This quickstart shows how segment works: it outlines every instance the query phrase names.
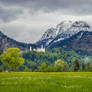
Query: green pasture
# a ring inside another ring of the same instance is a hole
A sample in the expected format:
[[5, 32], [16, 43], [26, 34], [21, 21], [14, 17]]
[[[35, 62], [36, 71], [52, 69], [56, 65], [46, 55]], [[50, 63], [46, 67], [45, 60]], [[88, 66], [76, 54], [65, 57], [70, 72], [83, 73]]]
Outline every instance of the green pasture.
[[35, 72], [14, 72], [6, 73], [2, 72], [4, 73], [0, 73], [0, 92], [92, 92], [92, 73], [90, 72], [54, 72], [50, 73], [44, 72], [45, 73]]

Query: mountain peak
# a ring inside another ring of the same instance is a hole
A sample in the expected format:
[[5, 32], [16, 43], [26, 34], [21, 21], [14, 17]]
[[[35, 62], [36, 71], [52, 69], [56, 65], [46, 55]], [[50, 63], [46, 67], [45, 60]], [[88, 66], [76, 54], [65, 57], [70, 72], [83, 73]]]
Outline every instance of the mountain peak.
[[37, 42], [38, 45], [40, 42], [40, 45], [44, 45], [44, 47], [46, 47], [53, 42], [55, 42], [69, 38], [73, 35], [81, 31], [90, 31], [91, 30], [90, 27], [87, 22], [83, 21], [72, 21], [68, 20], [70, 21], [63, 21], [56, 26], [56, 28], [51, 28], [49, 29], [45, 32], [40, 40], [40, 41]]
[[68, 30], [66, 29], [68, 29], [72, 26], [73, 22], [74, 21], [63, 21], [57, 25], [56, 28], [57, 32], [56, 30], [56, 34], [60, 34], [66, 31]]
[[90, 27], [87, 22], [83, 21], [76, 21], [71, 25], [74, 27], [83, 27], [90, 28]]
[[50, 28], [45, 32], [40, 40], [49, 39], [54, 38], [56, 34], [56, 29], [52, 27], [53, 28]]

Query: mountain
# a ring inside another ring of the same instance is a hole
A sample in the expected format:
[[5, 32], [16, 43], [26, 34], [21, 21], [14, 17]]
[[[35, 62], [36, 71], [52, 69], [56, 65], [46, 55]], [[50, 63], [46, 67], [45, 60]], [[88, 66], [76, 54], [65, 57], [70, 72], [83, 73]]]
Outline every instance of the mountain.
[[77, 33], [69, 38], [68, 38], [64, 40], [59, 41], [55, 43], [50, 44], [48, 47], [50, 49], [57, 48], [61, 47], [60, 48], [64, 49], [73, 50], [82, 55], [84, 54], [85, 55], [89, 54], [92, 55], [92, 30], [91, 32], [87, 31], [81, 31]]
[[43, 45], [44, 47], [48, 46], [51, 41], [56, 37], [56, 29], [55, 28], [51, 28], [49, 29], [44, 33], [42, 37], [36, 44], [39, 46]]
[[46, 31], [43, 35], [42, 37], [36, 44], [39, 46], [44, 45], [42, 46], [47, 47], [51, 44], [55, 43], [59, 41], [64, 40], [71, 37], [73, 35], [81, 31], [90, 31], [90, 26], [84, 21], [73, 21], [75, 22], [71, 21], [64, 21], [60, 23], [55, 27], [57, 28], [51, 28]]
[[5, 35], [0, 31], [0, 53], [2, 53], [4, 51], [8, 48], [20, 48], [22, 52], [23, 51], [27, 49], [31, 46], [32, 46], [32, 44], [28, 44], [20, 42], [17, 41], [10, 38]]
[[15, 47], [22, 49], [20, 50], [23, 51], [30, 48], [30, 46], [33, 47], [35, 46], [38, 47], [36, 46], [41, 47], [43, 45], [45, 48], [50, 49], [57, 48], [59, 47], [63, 49], [70, 49], [75, 51], [79, 53], [88, 54], [86, 53], [91, 54], [92, 54], [92, 32], [89, 25], [84, 21], [64, 21], [60, 23], [55, 27], [57, 28], [51, 28], [46, 31], [43, 35], [41, 39], [35, 44], [28, 44], [20, 42], [17, 41], [12, 39], [5, 35], [1, 32], [0, 33], [0, 53], [1, 53], [8, 48], [14, 48], [12, 47], [16, 48]]

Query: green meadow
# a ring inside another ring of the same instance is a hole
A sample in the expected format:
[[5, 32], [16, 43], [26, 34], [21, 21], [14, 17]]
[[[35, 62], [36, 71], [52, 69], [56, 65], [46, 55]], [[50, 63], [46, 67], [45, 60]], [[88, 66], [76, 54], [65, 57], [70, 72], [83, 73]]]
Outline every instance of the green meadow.
[[39, 73], [41, 72], [14, 72], [6, 73], [2, 72], [1, 74], [0, 72], [0, 92], [92, 92], [92, 73], [90, 72], [49, 72], [51, 73], [46, 72], [42, 73], [44, 72]]

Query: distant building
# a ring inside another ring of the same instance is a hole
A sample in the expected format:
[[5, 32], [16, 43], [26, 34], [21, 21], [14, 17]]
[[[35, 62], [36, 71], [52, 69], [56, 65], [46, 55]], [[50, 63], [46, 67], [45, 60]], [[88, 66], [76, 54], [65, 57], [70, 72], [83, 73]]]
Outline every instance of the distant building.
[[45, 48], [43, 46], [39, 47], [35, 47], [37, 46], [33, 47], [30, 47], [30, 51], [34, 51], [41, 52], [45, 52]]

